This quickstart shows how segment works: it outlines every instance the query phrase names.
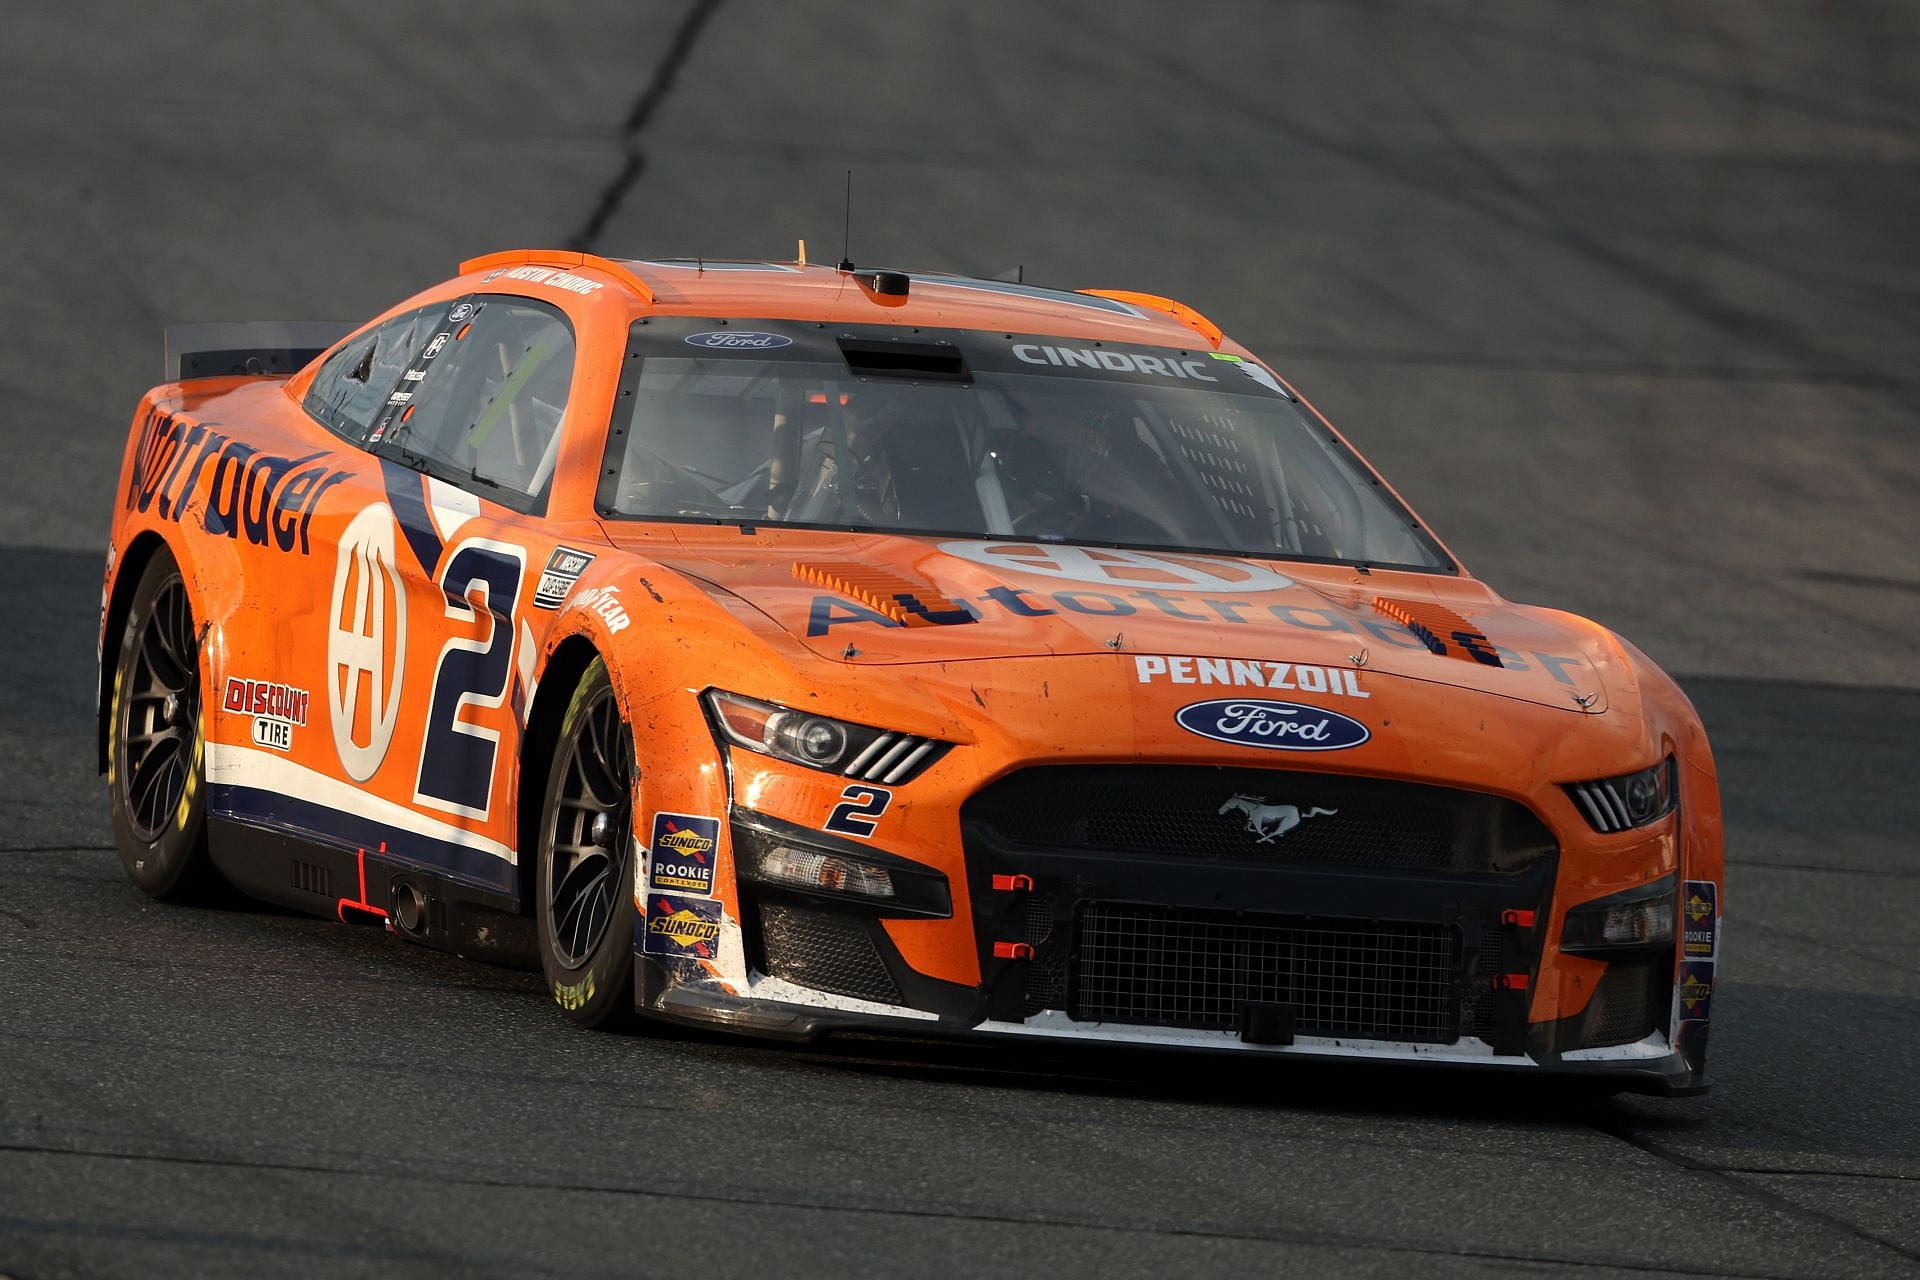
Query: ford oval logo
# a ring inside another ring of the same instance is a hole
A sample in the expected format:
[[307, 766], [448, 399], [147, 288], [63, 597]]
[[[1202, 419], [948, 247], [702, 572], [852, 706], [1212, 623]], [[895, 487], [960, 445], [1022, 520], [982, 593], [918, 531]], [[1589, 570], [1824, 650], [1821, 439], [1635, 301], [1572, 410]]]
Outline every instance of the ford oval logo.
[[710, 349], [745, 350], [769, 350], [792, 345], [793, 340], [789, 337], [777, 334], [748, 331], [727, 332], [723, 331], [701, 333], [689, 336], [684, 341], [689, 345]]
[[1176, 723], [1191, 733], [1217, 741], [1262, 748], [1303, 751], [1329, 751], [1354, 747], [1369, 741], [1370, 729], [1351, 717], [1319, 707], [1277, 701], [1242, 699], [1223, 699], [1190, 704], [1176, 712]]

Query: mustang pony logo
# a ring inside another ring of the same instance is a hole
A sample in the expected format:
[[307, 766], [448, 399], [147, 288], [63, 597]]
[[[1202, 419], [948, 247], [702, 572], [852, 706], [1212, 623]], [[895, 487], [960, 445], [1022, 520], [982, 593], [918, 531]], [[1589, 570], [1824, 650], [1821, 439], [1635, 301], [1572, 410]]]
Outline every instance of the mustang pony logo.
[[1296, 828], [1306, 817], [1335, 815], [1337, 810], [1316, 807], [1303, 812], [1295, 805], [1269, 805], [1261, 798], [1237, 793], [1227, 800], [1217, 812], [1220, 816], [1237, 810], [1246, 816], [1246, 830], [1256, 835], [1259, 843], [1268, 843]]

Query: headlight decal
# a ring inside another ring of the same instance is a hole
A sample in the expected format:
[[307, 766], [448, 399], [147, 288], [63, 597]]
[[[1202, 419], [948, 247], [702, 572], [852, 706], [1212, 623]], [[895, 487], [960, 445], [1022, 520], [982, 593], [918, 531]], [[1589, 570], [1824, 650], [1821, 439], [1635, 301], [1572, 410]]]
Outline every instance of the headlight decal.
[[1566, 788], [1594, 829], [1603, 833], [1616, 833], [1651, 824], [1673, 811], [1678, 800], [1674, 757], [1668, 756], [1655, 766], [1629, 774], [1586, 782], [1567, 784]]
[[935, 739], [889, 731], [792, 709], [711, 688], [702, 696], [721, 738], [733, 745], [813, 769], [895, 786], [909, 782], [937, 761], [952, 744]]

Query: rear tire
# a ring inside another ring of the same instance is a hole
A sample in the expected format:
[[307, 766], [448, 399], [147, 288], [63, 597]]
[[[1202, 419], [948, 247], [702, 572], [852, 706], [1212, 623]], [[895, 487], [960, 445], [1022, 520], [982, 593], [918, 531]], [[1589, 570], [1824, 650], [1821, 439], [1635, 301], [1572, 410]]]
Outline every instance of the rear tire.
[[616, 1029], [634, 1022], [634, 936], [638, 913], [633, 894], [633, 810], [637, 776], [631, 732], [621, 715], [604, 661], [596, 657], [581, 676], [561, 723], [548, 776], [540, 826], [535, 910], [541, 962], [550, 992], [570, 1020], [589, 1028]]
[[172, 554], [163, 547], [149, 561], [133, 593], [116, 660], [110, 701], [108, 769], [110, 804], [118, 851], [129, 878], [148, 896], [178, 902], [203, 901], [215, 895], [222, 884], [206, 850], [205, 737], [198, 634], [184, 580]]

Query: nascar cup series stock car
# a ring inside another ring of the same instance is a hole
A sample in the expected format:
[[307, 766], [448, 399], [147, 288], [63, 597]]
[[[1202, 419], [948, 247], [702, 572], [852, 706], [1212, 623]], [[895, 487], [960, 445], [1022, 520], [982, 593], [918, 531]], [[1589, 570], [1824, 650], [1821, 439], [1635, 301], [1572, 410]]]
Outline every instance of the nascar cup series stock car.
[[1599, 1085], [1670, 1093], [1702, 1090], [1724, 876], [1716, 775], [1701, 723], [1674, 682], [1620, 636], [1570, 614], [1509, 603], [1471, 575], [1290, 385], [1193, 309], [1158, 296], [773, 261], [624, 260], [520, 250], [484, 258], [365, 325], [189, 325], [168, 331], [168, 378], [137, 406], [116, 495], [103, 596], [100, 755], [124, 867], [147, 894], [186, 898], [226, 880], [246, 894], [470, 955], [525, 937], [563, 1014], [588, 1027], [646, 1015], [784, 1038], [842, 1029], [1139, 1044], [1301, 1057], [1398, 1060], [1593, 1076]]

